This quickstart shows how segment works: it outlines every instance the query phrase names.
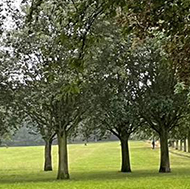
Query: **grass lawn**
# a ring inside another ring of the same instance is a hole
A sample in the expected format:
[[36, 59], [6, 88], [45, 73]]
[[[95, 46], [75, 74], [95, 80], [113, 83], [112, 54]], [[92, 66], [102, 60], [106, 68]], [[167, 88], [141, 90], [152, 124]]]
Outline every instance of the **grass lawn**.
[[158, 173], [159, 161], [159, 149], [152, 150], [148, 144], [143, 142], [133, 142], [130, 142], [132, 173], [123, 173], [119, 172], [120, 168], [120, 146], [119, 142], [95, 143], [91, 143], [86, 146], [82, 144], [73, 145], [69, 145], [69, 151], [70, 173], [71, 179], [67, 181], [56, 181], [57, 167], [57, 146], [53, 147], [53, 164], [54, 172], [43, 172], [43, 147], [20, 147], [0, 148], [0, 189], [43, 189], [123, 189], [127, 188], [142, 189], [190, 189], [190, 158], [188, 157], [181, 156], [175, 153], [170, 153], [172, 173], [162, 174], [164, 173]]

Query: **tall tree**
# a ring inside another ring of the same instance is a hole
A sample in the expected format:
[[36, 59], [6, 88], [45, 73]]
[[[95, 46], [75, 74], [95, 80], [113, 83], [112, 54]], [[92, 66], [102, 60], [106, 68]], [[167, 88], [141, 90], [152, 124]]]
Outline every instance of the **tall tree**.
[[[141, 83], [139, 86], [140, 91], [139, 102], [139, 106], [143, 108], [141, 108], [141, 114], [142, 116], [152, 129], [153, 129], [159, 134], [160, 140], [161, 149], [160, 158], [160, 167], [159, 172], [170, 172], [170, 166], [168, 146], [168, 135], [169, 131], [173, 129], [174, 127], [178, 125], [179, 121], [182, 117], [186, 106], [186, 94], [179, 94], [181, 95], [175, 93], [175, 87], [177, 83], [176, 72], [176, 68], [164, 55], [163, 49], [159, 49], [154, 40], [151, 50], [147, 52], [146, 56], [150, 56], [152, 58], [148, 62], [144, 62], [145, 71], [143, 75], [141, 74], [142, 80], [141, 78]], [[141, 63], [142, 64], [144, 54], [142, 54]]]
[[130, 158], [128, 141], [130, 137], [130, 135], [136, 131], [142, 124], [143, 123], [140, 117], [137, 112], [137, 110], [134, 105], [128, 99], [127, 101], [127, 97], [122, 97], [122, 95], [120, 94], [115, 94], [113, 98], [108, 100], [108, 105], [107, 107], [104, 103], [104, 108], [102, 113], [104, 118], [103, 119], [102, 123], [106, 129], [116, 136], [120, 141], [121, 143], [121, 160], [122, 158], [121, 165], [121, 172], [131, 172]]
[[[102, 39], [101, 44], [95, 45], [92, 49], [92, 55], [90, 55], [94, 58], [90, 60], [91, 69], [87, 70], [89, 73], [89, 81], [91, 85], [93, 93], [92, 94], [92, 106], [93, 112], [92, 119], [96, 118], [95, 123], [100, 126], [95, 126], [95, 129], [99, 129], [103, 131], [103, 134], [106, 130], [112, 132], [121, 142], [122, 162], [121, 171], [124, 172], [131, 172], [129, 153], [128, 142], [130, 136], [141, 124], [142, 119], [140, 117], [138, 113], [138, 108], [135, 103], [136, 98], [135, 94], [136, 88], [138, 84], [131, 78], [133, 74], [129, 68], [136, 62], [136, 59], [131, 60], [132, 54], [132, 42], [133, 36], [128, 36], [125, 40], [121, 34], [121, 30], [117, 28], [117, 24], [114, 22], [111, 23], [111, 19], [106, 21], [99, 24], [101, 27], [106, 26], [101, 30], [102, 34]], [[94, 31], [98, 31], [98, 27], [96, 27]]]
[[[28, 26], [26, 18], [23, 18], [23, 22], [18, 26], [17, 30], [10, 32], [10, 41], [9, 48], [12, 48], [14, 55], [18, 58], [13, 60], [17, 66], [15, 70], [21, 73], [21, 77], [20, 81], [27, 90], [30, 89], [29, 97], [29, 101], [23, 99], [22, 101], [26, 105], [24, 109], [32, 120], [37, 123], [39, 129], [47, 127], [46, 129], [48, 134], [50, 134], [52, 130], [57, 134], [59, 150], [59, 156], [58, 179], [69, 179], [67, 148], [67, 137], [72, 128], [77, 125], [80, 120], [85, 108], [84, 102], [88, 101], [85, 97], [85, 83], [83, 80], [83, 76], [79, 71], [76, 60], [80, 59], [82, 51], [75, 45], [77, 40], [73, 37], [74, 31], [73, 33], [74, 26], [70, 25], [68, 14], [75, 8], [68, 2], [62, 2], [59, 7], [54, 7], [53, 1], [45, 1], [41, 7], [40, 14], [36, 15], [36, 19], [31, 19]], [[28, 5], [26, 1], [22, 7], [26, 14]], [[82, 29], [81, 32], [77, 30], [79, 38], [83, 36]], [[64, 8], [68, 6], [68, 10]], [[87, 31], [85, 31], [85, 36]]]

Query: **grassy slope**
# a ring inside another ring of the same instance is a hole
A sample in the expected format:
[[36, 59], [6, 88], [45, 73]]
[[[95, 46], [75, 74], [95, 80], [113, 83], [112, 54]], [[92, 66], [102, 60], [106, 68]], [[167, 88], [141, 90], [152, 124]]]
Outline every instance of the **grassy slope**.
[[162, 189], [166, 188], [177, 189], [181, 189], [190, 188], [190, 158], [179, 156], [171, 153], [171, 157], [172, 173], [166, 174], [158, 174], [159, 154], [159, 149], [151, 150], [147, 144], [142, 142], [130, 142], [131, 149], [132, 173], [126, 173], [128, 174], [117, 172], [120, 168], [120, 147], [119, 142], [112, 142], [108, 143], [88, 144], [88, 146], [80, 145], [69, 145], [69, 155], [71, 180], [67, 181], [56, 181], [57, 155], [57, 147], [53, 147], [53, 159], [55, 172], [42, 172], [43, 164], [43, 147], [27, 147], [3, 148], [0, 149], [0, 189], [12, 189], [10, 188], [19, 189], [29, 189], [33, 188], [38, 189], [85, 189], [121, 189], [125, 188], [146, 189]]

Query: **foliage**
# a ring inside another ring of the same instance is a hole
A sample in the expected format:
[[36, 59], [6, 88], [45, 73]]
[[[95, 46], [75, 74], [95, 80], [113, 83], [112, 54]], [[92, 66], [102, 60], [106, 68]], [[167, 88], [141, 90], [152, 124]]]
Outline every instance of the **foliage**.
[[190, 29], [189, 25], [190, 7], [190, 2], [187, 0], [160, 0], [152, 1], [140, 0], [136, 1], [130, 0], [125, 8], [124, 15], [124, 19], [122, 19], [127, 30], [131, 30], [137, 34], [141, 38], [146, 38], [146, 36], [155, 36], [157, 31], [163, 32], [167, 37], [166, 39], [165, 48], [168, 52], [173, 62], [177, 65], [178, 69], [178, 74], [180, 77], [180, 81], [184, 81], [188, 86], [189, 82], [189, 72], [190, 74], [189, 67], [189, 43], [190, 39], [189, 37]]

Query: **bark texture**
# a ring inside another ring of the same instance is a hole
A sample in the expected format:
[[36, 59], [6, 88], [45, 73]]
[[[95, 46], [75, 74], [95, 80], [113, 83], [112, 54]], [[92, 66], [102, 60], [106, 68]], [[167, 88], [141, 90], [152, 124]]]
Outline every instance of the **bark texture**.
[[176, 145], [175, 149], [178, 150], [179, 146], [179, 143], [177, 139], [176, 141]]
[[184, 141], [180, 140], [180, 148], [181, 152], [183, 148], [183, 142]]
[[129, 149], [128, 142], [128, 137], [124, 139], [121, 139], [121, 149], [122, 161], [121, 168], [121, 172], [131, 172], [130, 161]]
[[58, 156], [59, 160], [57, 161], [59, 161], [58, 166], [58, 172], [57, 179], [69, 179], [68, 162], [67, 145], [67, 138], [66, 131], [62, 131], [64, 132], [58, 134]]
[[52, 158], [51, 154], [52, 144], [52, 140], [50, 139], [51, 140], [46, 140], [45, 143], [45, 160], [44, 167], [44, 171], [52, 171]]
[[160, 134], [160, 167], [159, 172], [163, 173], [167, 173], [171, 172], [170, 165], [169, 155], [168, 142], [168, 131], [164, 128], [162, 128], [162, 130]]
[[184, 152], [188, 151], [187, 150], [186, 139], [186, 138], [184, 140]]

